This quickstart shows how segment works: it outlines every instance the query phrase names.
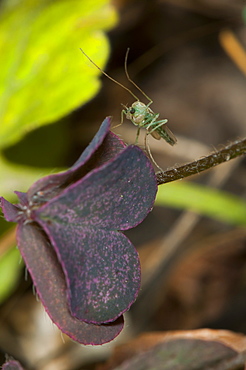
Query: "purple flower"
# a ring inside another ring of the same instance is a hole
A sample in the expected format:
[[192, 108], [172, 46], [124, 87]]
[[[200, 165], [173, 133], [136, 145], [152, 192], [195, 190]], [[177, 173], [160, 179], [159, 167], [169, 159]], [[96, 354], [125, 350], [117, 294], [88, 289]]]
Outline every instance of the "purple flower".
[[4, 370], [24, 370], [20, 363], [18, 361], [12, 360], [8, 360], [10, 361], [6, 361], [2, 366], [1, 369]]
[[115, 135], [109, 131], [110, 119], [106, 118], [92, 141], [72, 167], [65, 172], [47, 176], [34, 183], [26, 193], [16, 192], [20, 203], [15, 205], [0, 197], [0, 205], [7, 221], [18, 222], [17, 239], [19, 249], [29, 271], [41, 301], [52, 320], [61, 330], [73, 339], [84, 344], [101, 344], [112, 340], [123, 328], [123, 313], [128, 310], [137, 297], [140, 285], [140, 266], [137, 251], [125, 235], [119, 231], [135, 227], [145, 218], [152, 208], [157, 190], [156, 179], [152, 165], [142, 150], [133, 145], [127, 146]]
[[5, 362], [2, 367], [2, 370], [24, 370], [23, 368], [18, 361], [12, 360], [8, 360], [10, 361]]

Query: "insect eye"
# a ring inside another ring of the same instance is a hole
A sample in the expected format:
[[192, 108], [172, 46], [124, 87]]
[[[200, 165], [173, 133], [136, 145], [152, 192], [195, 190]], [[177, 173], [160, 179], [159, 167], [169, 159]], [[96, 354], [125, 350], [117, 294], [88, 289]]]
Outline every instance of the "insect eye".
[[135, 108], [131, 108], [130, 110], [130, 114], [134, 114], [135, 112]]

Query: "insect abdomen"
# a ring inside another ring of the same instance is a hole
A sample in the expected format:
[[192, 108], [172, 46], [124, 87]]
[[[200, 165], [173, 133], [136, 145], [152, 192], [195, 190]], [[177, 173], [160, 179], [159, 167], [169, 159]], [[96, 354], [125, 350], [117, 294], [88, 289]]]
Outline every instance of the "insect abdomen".
[[160, 136], [162, 138], [172, 146], [176, 144], [177, 140], [173, 133], [171, 131], [166, 125], [165, 128], [159, 127], [156, 131]]

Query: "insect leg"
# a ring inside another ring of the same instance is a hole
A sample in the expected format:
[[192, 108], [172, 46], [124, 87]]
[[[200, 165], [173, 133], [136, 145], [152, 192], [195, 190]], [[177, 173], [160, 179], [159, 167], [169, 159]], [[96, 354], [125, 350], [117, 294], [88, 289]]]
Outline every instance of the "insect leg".
[[124, 118], [124, 114], [126, 114], [125, 110], [122, 110], [121, 113], [121, 120], [120, 124], [123, 124]]
[[148, 141], [148, 136], [149, 132], [147, 132], [145, 136], [145, 141], [144, 139], [145, 145], [145, 147], [149, 156], [151, 160], [155, 165], [161, 172], [164, 172], [164, 170], [158, 165], [154, 159], [150, 150], [150, 147]]
[[[157, 132], [159, 135], [161, 137], [168, 143], [173, 146], [175, 143], [176, 145], [177, 140], [175, 136], [170, 129], [166, 126], [163, 129], [162, 126], [164, 126], [167, 122], [167, 120], [163, 120], [159, 121], [154, 121], [149, 124], [148, 128], [152, 126], [154, 126], [153, 129], [148, 132], [148, 134], [152, 134], [152, 137], [154, 132]], [[158, 126], [155, 126], [156, 125]]]
[[140, 127], [138, 127], [137, 132], [136, 138], [135, 141], [135, 146], [138, 142], [139, 135], [140, 133]]
[[152, 120], [149, 124], [148, 127], [145, 128], [149, 129], [152, 126], [157, 124], [157, 126], [154, 126], [152, 130], [148, 132], [150, 133], [148, 134], [150, 134], [154, 131], [166, 124], [169, 121], [166, 119], [159, 121]]
[[124, 108], [121, 112], [121, 120], [119, 124], [111, 128], [114, 129], [122, 125], [124, 120], [124, 114], [126, 114], [126, 110], [125, 112]]
[[[159, 117], [159, 114], [154, 114], [146, 113], [146, 115], [143, 121], [138, 124], [143, 128], [147, 129], [153, 125], [158, 117]], [[146, 117], [147, 115], [147, 119]]]
[[154, 102], [150, 99], [149, 103], [146, 105], [148, 107]]

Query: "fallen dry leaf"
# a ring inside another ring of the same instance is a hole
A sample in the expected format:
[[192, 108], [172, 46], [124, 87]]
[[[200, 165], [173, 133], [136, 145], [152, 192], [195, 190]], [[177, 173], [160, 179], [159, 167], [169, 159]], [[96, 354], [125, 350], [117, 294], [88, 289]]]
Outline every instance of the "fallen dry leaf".
[[98, 368], [98, 370], [126, 370], [130, 369], [141, 370], [157, 369], [164, 370], [176, 370], [208, 369], [212, 370], [241, 369], [243, 370], [246, 357], [246, 336], [228, 331], [224, 330], [198, 329], [200, 330], [188, 331], [152, 332], [143, 334], [126, 344], [120, 345], [116, 347], [112, 356], [106, 364]]

